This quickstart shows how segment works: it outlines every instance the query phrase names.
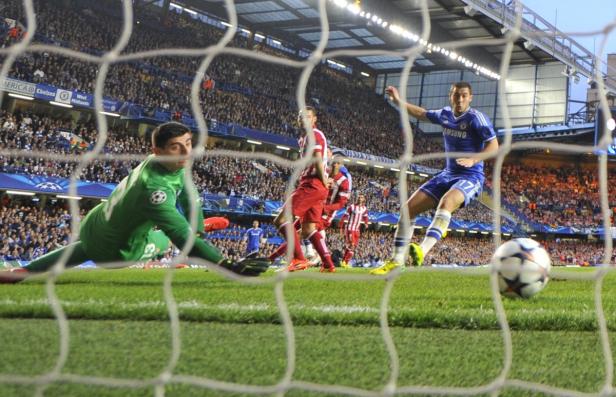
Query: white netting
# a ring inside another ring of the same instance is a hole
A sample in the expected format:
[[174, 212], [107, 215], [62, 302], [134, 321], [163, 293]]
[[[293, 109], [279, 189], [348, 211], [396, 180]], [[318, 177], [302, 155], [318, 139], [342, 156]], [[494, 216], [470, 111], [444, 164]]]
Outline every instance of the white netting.
[[[380, 307], [380, 329], [390, 360], [390, 378], [380, 392], [344, 386], [295, 381], [296, 347], [293, 324], [283, 291], [285, 280], [290, 277], [329, 279], [327, 275], [312, 273], [299, 274], [279, 273], [274, 277], [257, 279], [243, 278], [221, 269], [215, 269], [227, 278], [248, 284], [272, 284], [287, 342], [287, 369], [277, 383], [270, 386], [231, 383], [174, 373], [181, 352], [180, 323], [177, 304], [172, 292], [173, 270], [167, 271], [164, 283], [164, 297], [167, 307], [172, 335], [172, 347], [167, 364], [158, 376], [147, 380], [74, 375], [63, 371], [68, 357], [70, 339], [69, 324], [56, 290], [55, 280], [63, 272], [70, 252], [66, 252], [47, 277], [47, 296], [59, 327], [59, 353], [54, 368], [46, 374], [34, 377], [15, 374], [0, 374], [0, 384], [36, 385], [36, 395], [43, 395], [46, 388], [57, 382], [132, 388], [153, 387], [157, 396], [164, 396], [167, 384], [192, 385], [210, 389], [243, 393], [283, 395], [291, 389], [360, 396], [404, 394], [465, 395], [491, 393], [495, 395], [506, 386], [560, 396], [590, 395], [588, 394], [509, 378], [513, 350], [511, 333], [498, 288], [496, 274], [491, 272], [492, 297], [502, 334], [504, 357], [501, 373], [489, 383], [478, 387], [428, 387], [397, 384], [400, 368], [397, 350], [388, 324], [388, 309], [394, 284], [400, 273], [395, 271], [383, 279], [386, 284]], [[246, 49], [227, 47], [239, 28], [234, 0], [225, 0], [230, 28], [216, 45], [199, 49], [169, 48], [122, 54], [130, 39], [134, 25], [132, 1], [122, 0], [124, 21], [120, 38], [112, 49], [99, 56], [51, 45], [32, 44], [37, 28], [32, 0], [23, 0], [28, 34], [22, 41], [0, 51], [5, 58], [0, 73], [0, 81], [4, 81], [16, 59], [27, 52], [45, 52], [58, 54], [98, 65], [94, 99], [99, 137], [93, 150], [81, 156], [72, 157], [44, 152], [29, 152], [1, 149], [0, 156], [25, 156], [77, 162], [77, 167], [71, 179], [69, 195], [77, 195], [76, 183], [82, 170], [92, 161], [110, 159], [101, 152], [109, 136], [107, 122], [103, 114], [103, 87], [110, 66], [115, 63], [161, 56], [181, 56], [203, 58], [192, 83], [191, 96], [192, 111], [199, 128], [199, 141], [194, 150], [193, 161], [203, 159], [208, 132], [199, 101], [200, 83], [214, 58], [223, 54], [239, 56], [299, 69], [301, 73], [296, 94], [298, 109], [304, 108], [308, 81], [315, 66], [324, 59], [344, 56], [391, 55], [405, 57], [406, 63], [401, 73], [400, 86], [401, 99], [407, 97], [407, 83], [414, 60], [425, 48], [419, 44], [402, 51], [366, 50], [345, 50], [325, 51], [329, 35], [329, 29], [326, 0], [318, 0], [322, 36], [316, 48], [305, 61], [292, 60]], [[437, 44], [451, 50], [474, 46], [504, 46], [499, 73], [498, 98], [505, 124], [506, 135], [495, 159], [493, 178], [494, 246], [500, 246], [501, 205], [501, 171], [505, 156], [514, 149], [544, 148], [572, 153], [586, 153], [594, 149], [606, 148], [611, 142], [609, 134], [605, 134], [596, 147], [545, 142], [512, 142], [511, 125], [505, 87], [513, 45], [520, 35], [523, 14], [519, 12], [513, 26], [503, 39], [462, 40]], [[594, 301], [605, 365], [605, 379], [603, 387], [597, 395], [610, 395], [613, 390], [613, 362], [602, 300], [601, 289], [612, 253], [612, 239], [605, 239], [605, 266], [586, 274], [557, 273], [559, 278], [590, 279], [595, 281]], [[286, 196], [291, 193], [301, 171], [308, 163], [308, 158], [292, 162], [270, 154], [211, 150], [207, 156], [228, 156], [266, 160], [294, 170], [287, 185]], [[407, 112], [400, 112], [400, 119], [404, 129], [404, 154], [398, 159], [397, 168], [404, 170], [410, 164], [432, 159], [461, 156], [461, 153], [433, 153], [413, 156], [413, 137]], [[605, 231], [610, 229], [607, 182], [607, 154], [601, 154], [599, 162], [601, 209]], [[427, 41], [431, 29], [427, 0], [420, 2], [422, 25], [421, 40]], [[595, 76], [605, 117], [609, 114], [602, 72], [597, 68]], [[600, 31], [585, 34], [602, 34], [603, 38], [594, 64], [599, 65], [608, 36], [616, 25], [612, 23]], [[77, 236], [79, 228], [79, 208], [77, 200], [70, 200], [73, 236]], [[401, 204], [407, 201], [407, 181], [405, 173], [400, 173], [399, 183]], [[361, 281], [375, 278], [370, 276], [339, 274], [337, 280]], [[113, 155], [118, 161], [143, 160], [144, 154]], [[409, 228], [408, 210], [402, 205], [401, 220]], [[185, 257], [194, 240], [187, 242], [176, 262]], [[192, 197], [192, 214], [198, 205]], [[195, 263], [208, 264], [203, 260], [191, 259]], [[193, 215], [190, 223], [196, 226], [196, 219]], [[411, 269], [415, 271], [430, 271], [430, 269]]]

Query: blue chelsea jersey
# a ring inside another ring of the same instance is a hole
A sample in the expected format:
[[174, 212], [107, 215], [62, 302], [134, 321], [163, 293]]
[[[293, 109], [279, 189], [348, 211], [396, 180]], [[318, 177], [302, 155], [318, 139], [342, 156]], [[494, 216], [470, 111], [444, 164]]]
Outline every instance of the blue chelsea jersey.
[[262, 229], [260, 227], [258, 228], [251, 228], [247, 230], [245, 234], [248, 240], [248, 245], [247, 243], [248, 248], [251, 248], [258, 249], [260, 241], [264, 233]]
[[[457, 152], [480, 153], [484, 148], [486, 143], [497, 138], [494, 129], [488, 117], [480, 111], [470, 108], [466, 112], [456, 118], [450, 106], [438, 110], [431, 110], [426, 113], [427, 118], [433, 123], [443, 126], [444, 147], [446, 152]], [[446, 170], [456, 174], [478, 174], [483, 176], [483, 161], [476, 163], [474, 166], [467, 168], [457, 164], [455, 158], [447, 158], [446, 166]]]

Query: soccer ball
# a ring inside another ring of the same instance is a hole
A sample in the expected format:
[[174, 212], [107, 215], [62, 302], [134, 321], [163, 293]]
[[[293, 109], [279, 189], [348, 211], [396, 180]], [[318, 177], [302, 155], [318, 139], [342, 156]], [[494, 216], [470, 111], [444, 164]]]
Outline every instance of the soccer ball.
[[497, 272], [499, 288], [502, 295], [509, 297], [516, 297], [529, 298], [541, 291], [545, 286], [549, 279], [549, 273], [551, 266], [551, 261], [549, 256], [545, 249], [537, 242], [531, 239], [525, 238], [517, 238], [504, 243], [497, 249], [492, 258], [491, 262]]

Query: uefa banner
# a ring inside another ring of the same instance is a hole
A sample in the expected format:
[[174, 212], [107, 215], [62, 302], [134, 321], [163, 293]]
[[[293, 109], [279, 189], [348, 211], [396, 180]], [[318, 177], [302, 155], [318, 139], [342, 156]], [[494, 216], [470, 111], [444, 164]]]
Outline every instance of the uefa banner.
[[[69, 194], [69, 188], [70, 180], [62, 178], [14, 174], [0, 173], [0, 189], [9, 190], [16, 190], [43, 193], [46, 194], [61, 194], [65, 195]], [[111, 193], [116, 185], [109, 183], [94, 183], [77, 181], [77, 194], [84, 197], [103, 198], [107, 198]]]

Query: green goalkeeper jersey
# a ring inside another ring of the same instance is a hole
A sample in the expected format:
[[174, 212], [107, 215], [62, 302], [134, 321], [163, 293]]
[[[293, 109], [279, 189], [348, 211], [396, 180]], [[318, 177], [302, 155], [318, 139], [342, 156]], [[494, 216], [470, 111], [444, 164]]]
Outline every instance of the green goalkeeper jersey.
[[[148, 243], [148, 236], [155, 225], [178, 247], [182, 248], [191, 234], [203, 231], [203, 215], [199, 201], [197, 207], [197, 230], [192, 230], [189, 225], [190, 213], [189, 195], [194, 194], [197, 200], [196, 190], [192, 184], [184, 186], [185, 168], [174, 172], [168, 170], [160, 163], [152, 160], [155, 155], [151, 155], [118, 184], [106, 202], [101, 203], [89, 212], [81, 224], [80, 239], [86, 252], [92, 260], [104, 262], [121, 260], [134, 261], [141, 259]], [[209, 244], [197, 237], [189, 255], [202, 258], [216, 263], [222, 259], [220, 252]]]

